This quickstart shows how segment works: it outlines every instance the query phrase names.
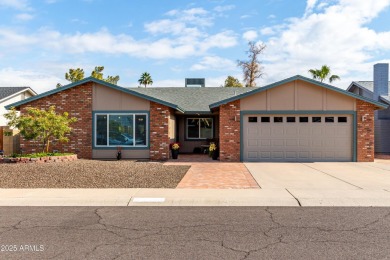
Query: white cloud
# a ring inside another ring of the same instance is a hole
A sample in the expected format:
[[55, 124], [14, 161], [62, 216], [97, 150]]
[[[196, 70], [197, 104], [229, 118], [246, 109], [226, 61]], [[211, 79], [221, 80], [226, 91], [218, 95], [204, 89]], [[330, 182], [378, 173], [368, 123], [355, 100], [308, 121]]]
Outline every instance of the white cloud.
[[48, 72], [40, 72], [33, 70], [17, 70], [13, 68], [5, 68], [0, 70], [0, 86], [28, 86], [37, 92], [41, 93], [49, 90], [55, 88], [57, 83], [63, 81], [63, 80], [47, 73]]
[[247, 41], [253, 41], [257, 39], [258, 35], [258, 33], [257, 32], [253, 30], [248, 30], [250, 31], [246, 31], [243, 35], [242, 37]]
[[184, 32], [186, 28], [186, 24], [184, 22], [169, 20], [171, 19], [163, 19], [165, 20], [161, 20], [152, 22], [145, 24], [145, 28], [147, 32], [154, 34], [156, 34], [160, 33], [165, 34], [172, 33], [173, 35], [177, 35]]
[[266, 28], [262, 28], [260, 31], [261, 34], [264, 35], [271, 35], [275, 34], [274, 27], [264, 27]]
[[22, 10], [31, 10], [31, 8], [27, 0], [0, 0], [0, 7], [13, 8], [11, 9]]
[[228, 59], [216, 56], [206, 56], [198, 63], [191, 66], [190, 70], [196, 71], [201, 70], [208, 70], [225, 71], [229, 71], [236, 70], [236, 63]]
[[315, 7], [316, 4], [318, 0], [307, 0], [306, 8], [305, 12], [305, 16], [306, 15], [312, 12]]
[[[309, 69], [318, 68], [324, 64], [329, 65], [335, 74], [340, 75], [343, 80], [335, 83], [339, 86], [347, 83], [344, 79], [356, 74], [357, 80], [364, 78], [372, 79], [372, 59], [378, 52], [390, 50], [390, 31], [377, 32], [367, 26], [383, 10], [390, 5], [390, 0], [367, 1], [363, 0], [340, 0], [336, 2], [321, 0], [317, 1], [308, 1], [306, 10], [312, 10], [311, 14], [307, 13], [300, 18], [290, 18], [286, 24], [263, 29], [261, 34], [273, 32], [277, 33], [266, 42], [267, 47], [264, 58], [267, 77], [266, 81], [273, 81], [296, 74], [310, 75], [304, 73]], [[316, 5], [323, 7], [322, 11], [317, 11]], [[324, 2], [329, 5], [324, 6]]]
[[229, 11], [235, 9], [235, 6], [233, 5], [225, 5], [223, 6], [219, 5], [221, 6], [216, 6], [214, 9], [214, 11], [219, 12], [224, 12]]
[[245, 15], [240, 16], [240, 19], [246, 19], [251, 17], [252, 16], [247, 14]]
[[18, 20], [23, 21], [28, 21], [33, 19], [34, 17], [34, 15], [26, 13], [21, 13], [19, 14], [18, 14], [14, 17]]
[[178, 59], [193, 56], [199, 56], [214, 48], [228, 48], [237, 44], [236, 35], [230, 31], [225, 31], [211, 35], [205, 35], [197, 34], [196, 29], [192, 35], [182, 36], [175, 38], [159, 38], [153, 41], [137, 40], [126, 34], [120, 34], [114, 35], [105, 29], [92, 33], [62, 34], [58, 31], [43, 29], [31, 34], [25, 34], [9, 29], [0, 28], [0, 46], [4, 51], [9, 50], [9, 55], [13, 55], [10, 50], [17, 50], [31, 48], [39, 48], [48, 51], [60, 51], [64, 53], [79, 54], [88, 53], [125, 54], [137, 57], [159, 59], [171, 58]]

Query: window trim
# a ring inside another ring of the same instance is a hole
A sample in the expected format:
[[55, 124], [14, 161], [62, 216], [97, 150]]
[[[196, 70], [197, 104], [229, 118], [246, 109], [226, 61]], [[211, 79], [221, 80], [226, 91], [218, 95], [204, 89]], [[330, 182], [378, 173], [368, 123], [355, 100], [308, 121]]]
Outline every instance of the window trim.
[[[149, 111], [112, 111], [106, 111], [108, 112], [100, 111], [94, 111], [93, 114], [93, 149], [111, 149], [119, 147], [119, 146], [126, 150], [127, 149], [144, 149], [149, 148], [149, 137], [150, 133], [149, 124]], [[128, 116], [133, 115], [133, 145], [109, 145], [109, 122], [110, 116]], [[146, 139], [145, 145], [136, 145], [135, 140], [135, 136], [134, 132], [135, 128], [135, 117], [138, 115], [142, 115], [146, 117], [146, 123], [145, 121], [146, 131], [145, 135]], [[100, 115], [107, 116], [107, 145], [97, 145], [97, 116], [102, 116]]]
[[[188, 117], [186, 118], [185, 119], [185, 132], [186, 132], [185, 136], [186, 140], [202, 140], [213, 139], [214, 137], [214, 118], [212, 117]], [[198, 124], [198, 137], [196, 138], [192, 137], [188, 137], [188, 121], [189, 119], [194, 120], [194, 119], [196, 120], [207, 119], [211, 119], [212, 123], [211, 126], [211, 137], [201, 138], [200, 135], [200, 124]]]

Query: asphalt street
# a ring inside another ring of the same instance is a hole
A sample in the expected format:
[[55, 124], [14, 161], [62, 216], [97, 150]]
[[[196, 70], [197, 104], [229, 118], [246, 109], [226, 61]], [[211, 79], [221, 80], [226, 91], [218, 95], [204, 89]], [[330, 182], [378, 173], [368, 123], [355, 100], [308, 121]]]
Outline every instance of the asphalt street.
[[309, 207], [305, 208], [293, 207], [99, 207], [0, 207], [0, 259], [318, 259], [383, 259], [390, 258], [390, 208], [375, 208]]

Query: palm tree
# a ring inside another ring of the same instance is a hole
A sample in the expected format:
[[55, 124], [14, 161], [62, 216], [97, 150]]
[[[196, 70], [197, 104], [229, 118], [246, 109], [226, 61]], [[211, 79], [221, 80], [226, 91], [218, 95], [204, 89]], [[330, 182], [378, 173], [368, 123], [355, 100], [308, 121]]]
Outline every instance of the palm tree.
[[139, 80], [138, 81], [140, 84], [145, 86], [145, 89], [147, 85], [152, 85], [153, 83], [153, 81], [149, 73], [145, 72], [143, 72]]
[[328, 78], [329, 82], [330, 83], [331, 83], [336, 80], [340, 80], [340, 77], [337, 75], [330, 75], [331, 73], [330, 67], [326, 65], [324, 65], [320, 68], [322, 69], [310, 69], [309, 72], [312, 75], [313, 79], [318, 80], [321, 82]]

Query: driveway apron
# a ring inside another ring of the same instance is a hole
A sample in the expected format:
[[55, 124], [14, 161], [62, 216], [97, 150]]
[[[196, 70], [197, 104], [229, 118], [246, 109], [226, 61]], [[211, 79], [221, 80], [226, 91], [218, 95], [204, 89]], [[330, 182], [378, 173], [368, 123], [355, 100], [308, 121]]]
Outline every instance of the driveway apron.
[[276, 189], [280, 188], [285, 189], [328, 189], [326, 190], [335, 189], [349, 190], [358, 189], [362, 189], [359, 187], [342, 179], [338, 179], [312, 166], [316, 164], [306, 163], [308, 164], [300, 163], [244, 163], [255, 179], [261, 186], [262, 189]]

